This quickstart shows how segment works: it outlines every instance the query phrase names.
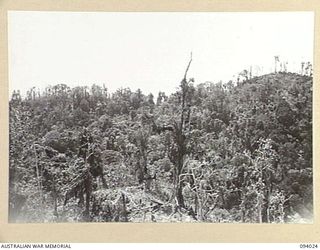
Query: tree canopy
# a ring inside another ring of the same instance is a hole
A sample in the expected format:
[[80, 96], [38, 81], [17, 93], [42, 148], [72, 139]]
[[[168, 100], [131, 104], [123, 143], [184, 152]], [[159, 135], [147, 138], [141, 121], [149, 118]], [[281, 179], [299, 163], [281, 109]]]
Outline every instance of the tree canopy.
[[172, 222], [176, 221], [273, 223], [294, 222], [307, 220], [313, 217], [312, 120], [312, 76], [285, 72], [278, 72], [256, 77], [246, 75], [242, 82], [217, 83], [207, 82], [196, 85], [194, 79], [184, 76], [179, 90], [169, 95], [160, 91], [157, 97], [144, 93], [139, 89], [133, 91], [127, 88], [122, 88], [113, 93], [97, 85], [71, 88], [64, 84], [47, 87], [42, 94], [32, 88], [24, 99], [16, 91], [10, 102], [10, 187], [9, 216], [11, 222], [73, 222], [82, 221], [105, 222], [118, 221], [129, 222]]

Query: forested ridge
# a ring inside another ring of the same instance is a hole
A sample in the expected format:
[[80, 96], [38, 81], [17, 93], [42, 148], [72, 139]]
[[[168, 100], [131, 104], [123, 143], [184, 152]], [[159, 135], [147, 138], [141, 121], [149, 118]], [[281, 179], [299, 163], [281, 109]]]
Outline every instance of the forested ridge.
[[223, 83], [206, 82], [196, 85], [194, 79], [187, 79], [187, 70], [177, 91], [169, 96], [162, 92], [156, 96], [124, 88], [110, 94], [106, 88], [97, 85], [71, 88], [64, 84], [48, 87], [41, 93], [32, 88], [24, 99], [16, 92], [11, 96], [10, 107], [9, 221], [14, 222], [78, 222], [82, 221], [103, 222], [216, 222], [276, 223], [309, 221], [313, 217], [312, 160], [312, 77], [295, 73], [279, 72], [256, 77], [246, 77], [243, 81]]

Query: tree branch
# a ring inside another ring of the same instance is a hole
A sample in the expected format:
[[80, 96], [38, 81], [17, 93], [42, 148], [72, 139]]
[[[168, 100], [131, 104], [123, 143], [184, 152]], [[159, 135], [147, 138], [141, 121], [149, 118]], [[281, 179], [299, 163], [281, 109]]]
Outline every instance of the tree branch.
[[185, 72], [183, 80], [185, 80], [186, 82], [187, 73], [189, 69], [190, 65], [192, 61], [192, 53], [191, 51], [190, 59], [187, 67]]

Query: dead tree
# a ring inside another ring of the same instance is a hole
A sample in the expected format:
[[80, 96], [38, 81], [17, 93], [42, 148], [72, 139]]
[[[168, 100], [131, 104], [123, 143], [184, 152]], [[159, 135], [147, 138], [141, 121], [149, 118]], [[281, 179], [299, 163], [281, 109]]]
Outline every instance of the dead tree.
[[163, 126], [158, 126], [151, 117], [147, 117], [151, 119], [153, 131], [159, 134], [166, 131], [170, 131], [173, 136], [173, 140], [176, 146], [174, 151], [169, 157], [174, 165], [174, 197], [176, 201], [177, 205], [176, 210], [180, 208], [185, 208], [184, 198], [182, 191], [183, 187], [183, 183], [180, 177], [183, 175], [183, 170], [185, 158], [187, 154], [187, 140], [186, 133], [190, 128], [191, 102], [191, 91], [190, 84], [194, 82], [193, 78], [187, 80], [187, 74], [189, 70], [192, 60], [192, 53], [186, 69], [182, 80], [180, 84], [181, 94], [181, 111], [180, 115], [179, 120], [174, 122], [174, 124]]
[[193, 82], [193, 79], [187, 80], [187, 74], [191, 64], [192, 60], [192, 53], [183, 78], [180, 84], [181, 92], [181, 107], [180, 122], [175, 124], [173, 134], [174, 132], [174, 140], [177, 146], [177, 152], [175, 164], [175, 196], [178, 206], [183, 208], [185, 207], [183, 193], [182, 194], [183, 184], [180, 178], [183, 170], [185, 155], [186, 157], [186, 143], [187, 145], [186, 136], [186, 132], [188, 128], [187, 122], [190, 118], [191, 105], [189, 96], [188, 96], [190, 88], [190, 83]]
[[275, 66], [275, 73], [277, 73], [278, 72], [277, 67], [278, 63], [280, 62], [279, 57], [280, 56], [274, 56], [274, 58], [275, 62], [274, 60]]

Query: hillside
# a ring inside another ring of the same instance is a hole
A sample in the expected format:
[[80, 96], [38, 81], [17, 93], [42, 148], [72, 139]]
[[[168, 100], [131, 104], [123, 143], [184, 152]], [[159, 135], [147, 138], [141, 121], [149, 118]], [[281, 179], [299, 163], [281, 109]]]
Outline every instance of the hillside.
[[182, 79], [179, 91], [168, 96], [162, 91], [155, 99], [152, 94], [146, 95], [139, 90], [120, 89], [113, 93], [98, 86], [70, 88], [64, 84], [48, 87], [42, 94], [31, 89], [23, 100], [16, 91], [10, 102], [10, 202], [9, 213], [11, 222], [118, 221], [147, 222], [195, 221], [214, 222], [261, 222], [276, 223], [305, 221], [313, 218], [312, 159], [312, 77], [291, 73], [277, 73], [255, 77], [239, 83], [203, 83], [195, 86], [193, 79]]

